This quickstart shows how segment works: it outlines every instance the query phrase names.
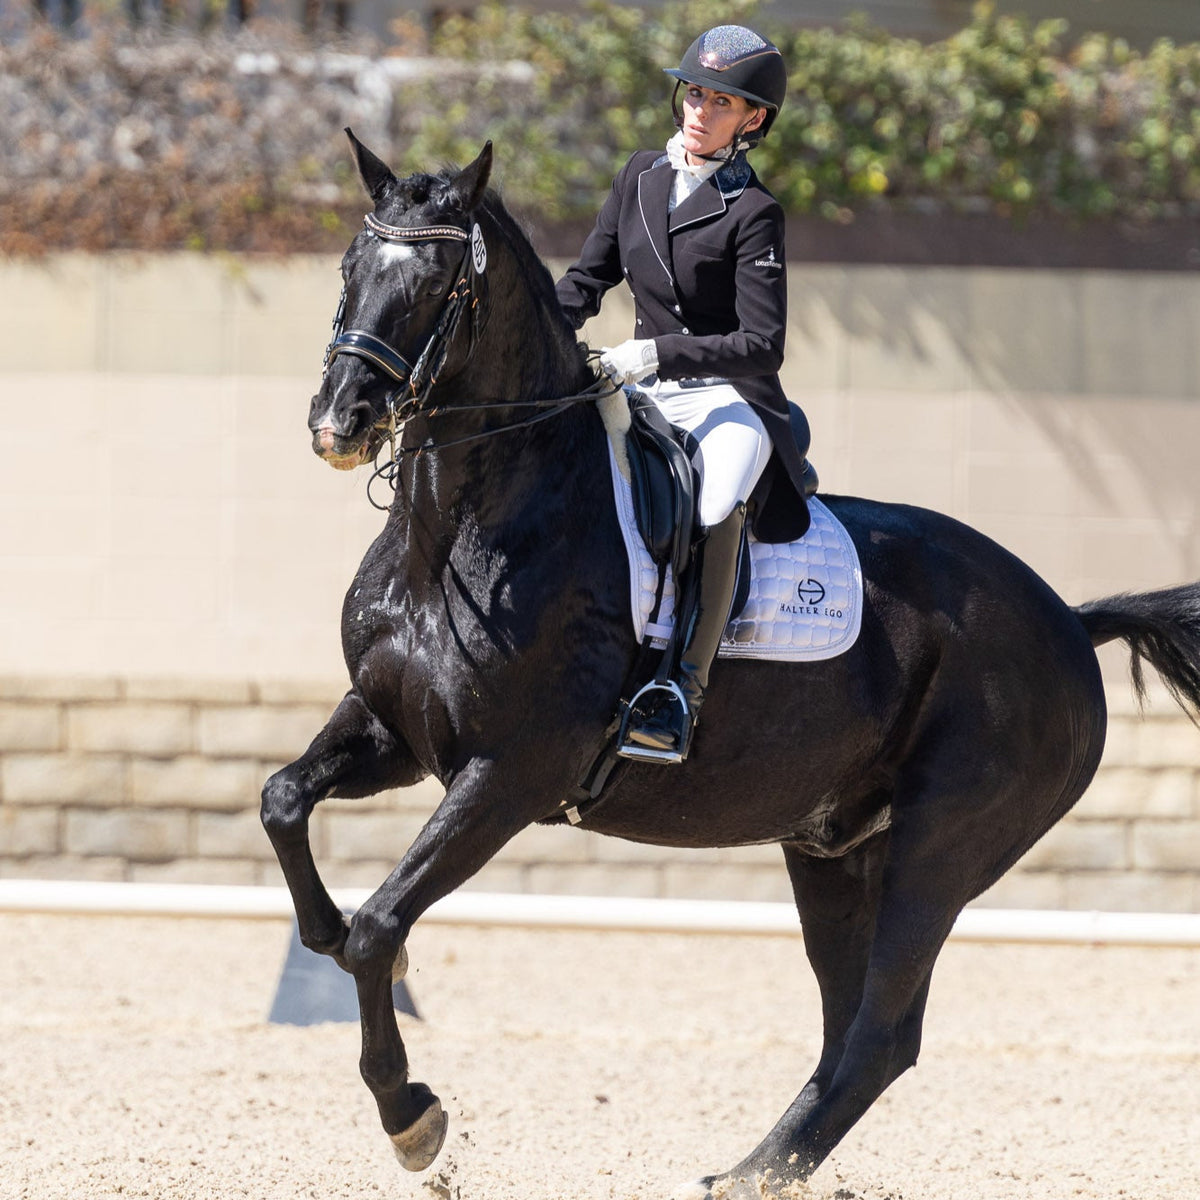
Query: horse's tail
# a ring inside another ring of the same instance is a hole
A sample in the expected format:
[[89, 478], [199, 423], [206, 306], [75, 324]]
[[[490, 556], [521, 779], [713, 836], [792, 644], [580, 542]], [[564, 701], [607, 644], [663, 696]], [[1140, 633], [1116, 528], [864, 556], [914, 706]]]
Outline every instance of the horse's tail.
[[1178, 703], [1195, 723], [1200, 724], [1200, 582], [1144, 593], [1125, 593], [1090, 602], [1073, 609], [1082, 622], [1095, 647], [1116, 639], [1124, 639], [1130, 646], [1132, 681], [1139, 700], [1145, 699], [1144, 661], [1156, 670]]

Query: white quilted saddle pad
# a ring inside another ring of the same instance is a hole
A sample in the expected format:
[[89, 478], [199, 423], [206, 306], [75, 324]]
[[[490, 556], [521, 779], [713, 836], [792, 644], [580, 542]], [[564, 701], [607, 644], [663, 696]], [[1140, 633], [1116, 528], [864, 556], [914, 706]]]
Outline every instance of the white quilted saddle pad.
[[[856, 550], [844, 527], [816, 497], [808, 498], [812, 524], [803, 538], [790, 544], [768, 544], [749, 539], [752, 576], [749, 597], [743, 611], [728, 624], [718, 656], [722, 657], [770, 659], [780, 661], [812, 661], [835, 657], [852, 647], [860, 631], [863, 598], [862, 575]], [[665, 643], [673, 623], [674, 582], [669, 571], [658, 621], [650, 625], [659, 573], [637, 529], [631, 489], [610, 437], [609, 450], [617, 511], [630, 565], [632, 621], [637, 638], [647, 635]]]

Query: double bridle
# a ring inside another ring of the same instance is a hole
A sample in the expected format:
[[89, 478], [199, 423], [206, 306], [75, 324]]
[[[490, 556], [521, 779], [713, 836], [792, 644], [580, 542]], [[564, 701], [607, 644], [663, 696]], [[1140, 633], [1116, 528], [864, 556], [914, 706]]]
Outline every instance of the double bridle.
[[325, 353], [324, 374], [339, 355], [347, 354], [366, 360], [397, 383], [387, 397], [389, 433], [394, 437], [395, 431], [406, 419], [428, 408], [430, 394], [446, 361], [452, 341], [466, 312], [471, 311], [470, 339], [465, 358], [471, 357], [486, 320], [486, 250], [479, 224], [475, 224], [471, 233], [455, 225], [400, 227], [386, 224], [370, 213], [363, 218], [367, 236], [395, 245], [440, 240], [464, 243], [463, 256], [457, 269], [455, 286], [447, 296], [428, 340], [413, 364], [393, 346], [370, 331], [358, 329], [344, 330], [346, 289], [344, 285], [333, 323], [333, 337]]
[[[366, 360], [397, 383], [386, 398], [387, 414], [374, 428], [385, 436], [390, 448], [389, 461], [376, 469], [375, 477], [383, 476], [394, 490], [401, 456], [414, 455], [526, 427], [560, 414], [576, 404], [596, 400], [617, 390], [602, 373], [585, 391], [556, 399], [499, 401], [439, 408], [430, 404], [431, 393], [446, 362], [453, 341], [466, 314], [470, 312], [469, 341], [462, 364], [472, 357], [488, 317], [486, 276], [487, 252], [481, 228], [476, 222], [470, 232], [455, 225], [400, 227], [384, 223], [370, 212], [363, 217], [367, 236], [396, 245], [441, 240], [465, 244], [452, 291], [448, 294], [431, 333], [415, 362], [411, 364], [396, 348], [370, 331], [344, 328], [346, 289], [344, 285], [333, 322], [333, 336], [325, 354], [323, 375], [338, 356], [346, 354]], [[396, 437], [407, 420], [416, 415], [429, 417], [467, 411], [528, 406], [545, 410], [523, 420], [448, 441], [429, 440], [417, 446], [402, 446]]]

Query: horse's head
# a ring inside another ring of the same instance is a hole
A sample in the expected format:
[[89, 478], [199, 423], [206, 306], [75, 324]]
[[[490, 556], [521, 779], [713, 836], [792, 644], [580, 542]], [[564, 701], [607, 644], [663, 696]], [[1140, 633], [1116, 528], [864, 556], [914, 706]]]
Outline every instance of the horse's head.
[[311, 404], [309, 419], [314, 451], [337, 469], [349, 469], [371, 460], [394, 421], [421, 403], [439, 372], [452, 373], [469, 355], [479, 317], [478, 292], [487, 254], [472, 216], [484, 196], [492, 164], [491, 142], [462, 172], [434, 177], [420, 174], [401, 180], [348, 130], [361, 177], [375, 206], [342, 259], [343, 293], [320, 387]]

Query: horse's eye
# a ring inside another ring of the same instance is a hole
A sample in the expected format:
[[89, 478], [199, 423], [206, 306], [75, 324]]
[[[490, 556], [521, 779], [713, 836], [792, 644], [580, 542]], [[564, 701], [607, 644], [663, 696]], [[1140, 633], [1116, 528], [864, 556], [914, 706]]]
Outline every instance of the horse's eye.
[[433, 281], [428, 286], [428, 293], [432, 296], [436, 297], [442, 295], [445, 291], [446, 285], [440, 281]]

